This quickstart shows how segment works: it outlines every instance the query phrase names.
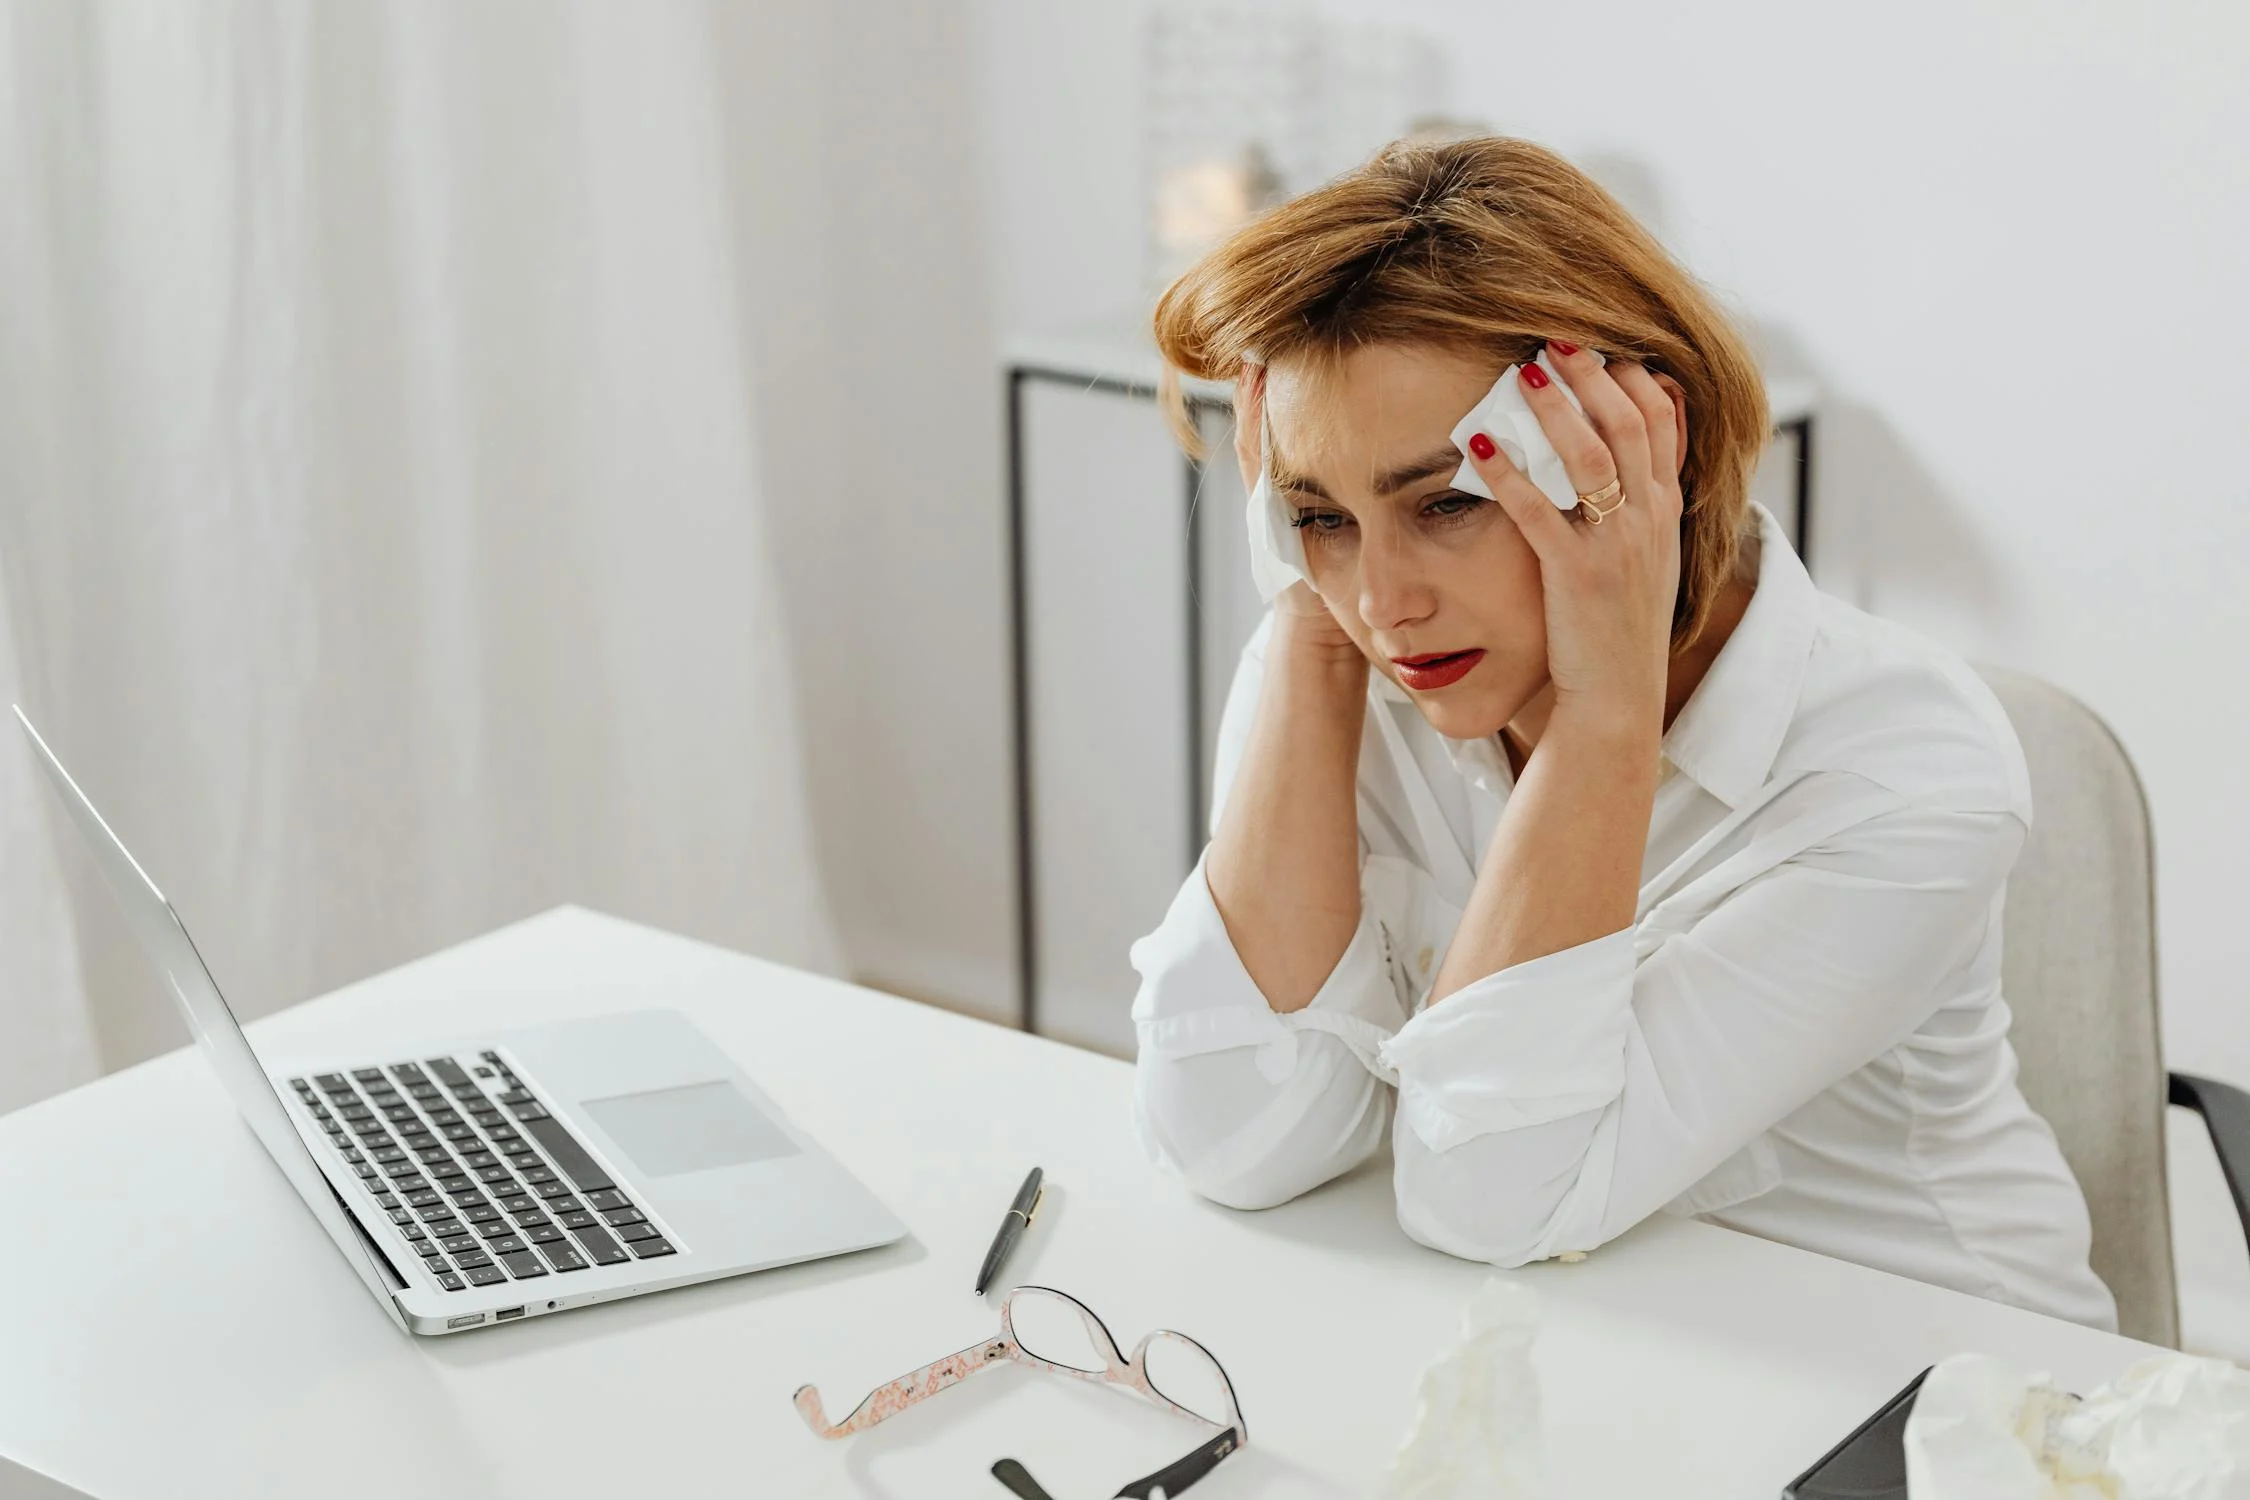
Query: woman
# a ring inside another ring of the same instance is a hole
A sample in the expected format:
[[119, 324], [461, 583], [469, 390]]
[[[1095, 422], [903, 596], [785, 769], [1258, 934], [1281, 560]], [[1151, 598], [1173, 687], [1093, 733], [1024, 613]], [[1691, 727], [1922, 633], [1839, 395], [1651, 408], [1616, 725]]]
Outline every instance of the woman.
[[[1521, 141], [1487, 140], [1405, 146], [1260, 218], [1184, 275], [1161, 300], [1155, 330], [1169, 367], [1237, 384], [1238, 454], [1248, 483], [1264, 472], [1304, 543], [1304, 570], [1244, 652], [1221, 729], [1214, 838], [1157, 931], [1137, 944], [1138, 1117], [1149, 1149], [1207, 1197], [1243, 1209], [1280, 1203], [1358, 1165], [1391, 1133], [1399, 1223], [1424, 1245], [1505, 1266], [1596, 1247], [1661, 1208], [2106, 1329], [2115, 1307], [2088, 1264], [2088, 1212], [2050, 1131], [2017, 1091], [2000, 980], [2002, 894], [2031, 816], [2022, 754], [1997, 703], [1961, 661], [1820, 593], [1747, 487], [1768, 423], [1753, 359], [1703, 293], [1614, 201], [1562, 159]], [[1525, 365], [1522, 394], [1587, 504], [1561, 511], [1478, 432], [1464, 446], [1493, 500], [1452, 486], [1463, 455], [1448, 435], [1507, 365]]]

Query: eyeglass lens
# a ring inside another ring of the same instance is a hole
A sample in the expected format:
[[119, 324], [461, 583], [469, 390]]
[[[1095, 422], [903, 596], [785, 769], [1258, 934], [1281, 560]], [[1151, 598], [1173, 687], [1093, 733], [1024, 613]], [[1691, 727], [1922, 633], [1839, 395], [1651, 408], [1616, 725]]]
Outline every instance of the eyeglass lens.
[[1038, 1288], [1026, 1287], [1014, 1292], [1009, 1303], [1010, 1320], [1017, 1344], [1025, 1353], [1048, 1363], [1097, 1374], [1109, 1369], [1109, 1358], [1095, 1329], [1079, 1306], [1069, 1299]]
[[1145, 1368], [1149, 1384], [1164, 1397], [1193, 1414], [1223, 1428], [1236, 1421], [1225, 1375], [1209, 1354], [1192, 1341], [1167, 1331], [1153, 1335], [1146, 1348]]

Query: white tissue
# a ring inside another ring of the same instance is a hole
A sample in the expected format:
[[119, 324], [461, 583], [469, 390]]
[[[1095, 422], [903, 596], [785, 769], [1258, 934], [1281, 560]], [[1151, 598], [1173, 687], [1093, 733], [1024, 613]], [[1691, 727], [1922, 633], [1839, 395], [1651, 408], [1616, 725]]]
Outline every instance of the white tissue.
[[[1449, 437], [1465, 456], [1468, 438], [1476, 431], [1485, 431], [1514, 464], [1561, 509], [1570, 510], [1579, 503], [1577, 493], [1539, 422], [1525, 402], [1518, 384], [1520, 366], [1507, 366], [1490, 390], [1453, 428]], [[1311, 585], [1302, 536], [1288, 508], [1275, 495], [1267, 468], [1264, 437], [1261, 433], [1260, 476], [1247, 500], [1246, 519], [1253, 580], [1262, 600], [1268, 603], [1297, 581]], [[1467, 458], [1450, 481], [1454, 488], [1488, 499], [1495, 498]], [[1541, 351], [1536, 361], [1576, 409], [1584, 408]]]
[[1959, 1355], [1936, 1365], [1920, 1389], [1904, 1435], [1909, 1494], [1921, 1500], [2250, 1500], [2250, 1375], [2227, 1361], [2168, 1354], [2136, 1364], [2112, 1383], [2081, 1399], [1982, 1355]]
[[[1519, 471], [1524, 473], [1559, 509], [1572, 510], [1581, 502], [1560, 458], [1520, 391], [1520, 366], [1509, 366], [1475, 407], [1456, 424], [1449, 436], [1465, 456], [1470, 435], [1483, 430]], [[1495, 498], [1467, 457], [1451, 481], [1454, 488], [1489, 499]], [[1576, 410], [1583, 411], [1582, 403], [1550, 363], [1544, 348], [1535, 361]]]
[[1539, 1386], [1530, 1357], [1539, 1319], [1539, 1296], [1526, 1286], [1494, 1277], [1477, 1292], [1464, 1311], [1461, 1340], [1438, 1356], [1420, 1377], [1415, 1421], [1375, 1491], [1376, 1500], [1522, 1500], [1544, 1493]]

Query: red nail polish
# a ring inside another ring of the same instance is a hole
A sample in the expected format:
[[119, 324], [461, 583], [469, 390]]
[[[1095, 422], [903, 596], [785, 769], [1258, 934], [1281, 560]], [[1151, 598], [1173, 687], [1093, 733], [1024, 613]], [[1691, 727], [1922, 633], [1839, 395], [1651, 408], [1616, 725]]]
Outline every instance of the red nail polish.
[[1488, 461], [1495, 455], [1496, 448], [1492, 439], [1484, 433], [1479, 432], [1472, 435], [1469, 441], [1469, 447], [1472, 454], [1477, 460]]
[[1573, 355], [1578, 352], [1578, 346], [1573, 343], [1557, 339], [1550, 339], [1547, 346], [1556, 353], [1565, 356]]
[[1534, 389], [1543, 389], [1551, 383], [1544, 370], [1534, 363], [1527, 363], [1520, 367], [1520, 378], [1521, 383]]

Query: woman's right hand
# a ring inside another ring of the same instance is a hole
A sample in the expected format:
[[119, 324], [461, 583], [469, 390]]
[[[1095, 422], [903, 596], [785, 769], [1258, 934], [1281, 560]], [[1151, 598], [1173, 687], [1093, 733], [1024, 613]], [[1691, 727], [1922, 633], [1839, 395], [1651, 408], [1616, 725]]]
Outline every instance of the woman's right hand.
[[[1320, 595], [1304, 582], [1291, 585], [1272, 601], [1276, 617], [1275, 644], [1282, 650], [1301, 650], [1326, 659], [1348, 658], [1364, 665], [1365, 657], [1336, 620]], [[1235, 450], [1246, 495], [1257, 489], [1263, 460], [1261, 440], [1266, 370], [1264, 365], [1245, 362], [1235, 382]]]

